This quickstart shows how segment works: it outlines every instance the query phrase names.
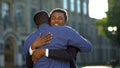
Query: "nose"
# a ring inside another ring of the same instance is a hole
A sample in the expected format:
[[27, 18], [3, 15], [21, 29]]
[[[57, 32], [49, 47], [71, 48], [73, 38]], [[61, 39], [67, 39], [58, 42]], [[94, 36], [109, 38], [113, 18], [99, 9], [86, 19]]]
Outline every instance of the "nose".
[[58, 20], [56, 18], [55, 23], [58, 23]]

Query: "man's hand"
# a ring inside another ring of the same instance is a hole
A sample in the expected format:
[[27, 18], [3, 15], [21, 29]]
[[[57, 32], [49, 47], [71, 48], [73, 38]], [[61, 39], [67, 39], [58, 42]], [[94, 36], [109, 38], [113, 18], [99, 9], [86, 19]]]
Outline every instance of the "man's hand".
[[45, 49], [44, 48], [42, 49], [36, 49], [33, 53], [32, 57], [32, 61], [35, 63], [43, 56], [45, 55]]
[[52, 40], [52, 35], [49, 31], [49, 33], [42, 37], [41, 38], [41, 33], [37, 36], [36, 40], [32, 43], [31, 48], [34, 49], [35, 49], [46, 44], [50, 43], [51, 38]]

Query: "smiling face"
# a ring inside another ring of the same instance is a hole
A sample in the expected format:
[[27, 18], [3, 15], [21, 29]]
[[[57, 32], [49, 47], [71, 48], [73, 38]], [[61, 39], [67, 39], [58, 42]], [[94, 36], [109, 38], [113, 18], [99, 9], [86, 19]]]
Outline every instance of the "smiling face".
[[51, 26], [61, 26], [66, 25], [66, 21], [65, 18], [64, 13], [60, 12], [53, 12], [51, 16], [50, 21]]

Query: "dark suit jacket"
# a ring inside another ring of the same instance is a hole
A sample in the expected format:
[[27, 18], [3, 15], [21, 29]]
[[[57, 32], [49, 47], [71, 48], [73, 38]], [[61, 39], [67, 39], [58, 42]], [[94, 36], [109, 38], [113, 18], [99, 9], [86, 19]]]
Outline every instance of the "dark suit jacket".
[[30, 56], [29, 52], [26, 56], [26, 67], [29, 68], [33, 68], [32, 56]]
[[[69, 47], [65, 50], [62, 49], [60, 50], [49, 49], [49, 57], [47, 58], [50, 58], [62, 61], [69, 61], [70, 63], [70, 68], [77, 68], [76, 63], [76, 57], [79, 50], [79, 49], [76, 48], [71, 46], [67, 46]], [[33, 68], [33, 63], [30, 55], [28, 54], [26, 57], [26, 64], [27, 68]]]

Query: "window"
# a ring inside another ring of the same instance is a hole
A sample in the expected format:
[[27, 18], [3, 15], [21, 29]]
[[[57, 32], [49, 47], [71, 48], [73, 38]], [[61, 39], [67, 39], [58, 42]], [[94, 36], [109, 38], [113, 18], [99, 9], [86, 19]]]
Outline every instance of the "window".
[[67, 0], [63, 0], [63, 8], [66, 9], [67, 9]]
[[87, 13], [87, 3], [85, 2], [83, 2], [83, 14], [86, 15]]
[[33, 25], [30, 26], [34, 28], [35, 26], [33, 19], [34, 15], [35, 15], [36, 9], [34, 8], [32, 8], [31, 15], [31, 22], [32, 20], [31, 24]]
[[16, 8], [15, 21], [17, 24], [15, 25], [20, 26], [24, 25], [24, 15], [23, 6], [19, 5], [16, 7]]
[[3, 18], [7, 15], [9, 10], [9, 6], [8, 3], [4, 2], [2, 4], [2, 18]]
[[9, 9], [10, 11], [9, 4], [7, 2], [3, 2], [2, 5], [2, 15], [3, 23], [6, 24], [10, 21], [9, 18], [10, 20], [9, 13]]
[[81, 4], [80, 6], [80, 0], [77, 0], [77, 12], [80, 13], [81, 11], [81, 6], [80, 8]]
[[70, 0], [70, 10], [73, 12], [75, 9], [74, 4], [74, 0]]
[[76, 29], [76, 22], [72, 21], [72, 28]]

